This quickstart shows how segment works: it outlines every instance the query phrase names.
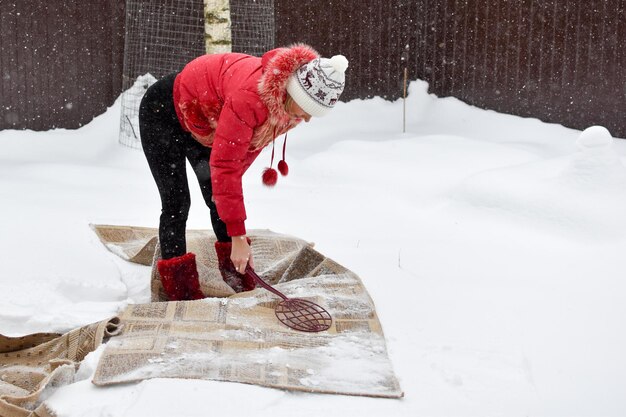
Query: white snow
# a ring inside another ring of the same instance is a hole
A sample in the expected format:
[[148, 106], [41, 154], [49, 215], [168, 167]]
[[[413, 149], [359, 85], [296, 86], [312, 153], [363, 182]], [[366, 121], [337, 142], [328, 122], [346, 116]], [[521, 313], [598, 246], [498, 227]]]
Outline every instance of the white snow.
[[[290, 134], [287, 149], [290, 176], [279, 178], [275, 190], [262, 187], [261, 170], [269, 164], [270, 150], [264, 151], [244, 178], [249, 228], [266, 228], [316, 242], [316, 249], [359, 274], [372, 296], [385, 332], [389, 354], [406, 397], [399, 400], [294, 393], [249, 385], [214, 381], [157, 379], [107, 388], [96, 388], [90, 381], [102, 348], [89, 355], [80, 367], [76, 382], [53, 393], [48, 404], [62, 416], [176, 416], [243, 415], [282, 417], [300, 416], [494, 416], [625, 416], [626, 287], [623, 258], [626, 245], [626, 144], [598, 126], [586, 132], [471, 107], [453, 98], [428, 96], [425, 82], [413, 82], [407, 104], [407, 133], [402, 133], [402, 101], [391, 103], [378, 98], [341, 103], [328, 115], [297, 128]], [[114, 315], [127, 304], [149, 302], [149, 268], [127, 262], [105, 249], [88, 225], [100, 223], [156, 227], [159, 221], [160, 201], [142, 152], [118, 144], [120, 101], [80, 130], [0, 131], [0, 250], [2, 262], [0, 281], [0, 334], [18, 335], [42, 331], [64, 331]], [[188, 228], [210, 229], [210, 219], [196, 183], [191, 180], [192, 204]], [[355, 377], [376, 365], [365, 362], [363, 369], [335, 369]], [[350, 353], [350, 340], [338, 340], [336, 347]], [[316, 384], [315, 375], [309, 375], [306, 382]]]

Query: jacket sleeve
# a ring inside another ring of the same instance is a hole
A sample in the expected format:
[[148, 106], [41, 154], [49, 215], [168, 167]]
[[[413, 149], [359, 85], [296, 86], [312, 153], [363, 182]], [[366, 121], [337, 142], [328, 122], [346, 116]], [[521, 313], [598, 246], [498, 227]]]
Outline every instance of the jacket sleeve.
[[210, 157], [210, 165], [213, 196], [219, 216], [226, 223], [228, 236], [237, 236], [246, 234], [245, 224], [246, 214], [244, 203], [242, 185], [242, 176], [248, 164], [248, 151], [255, 128], [263, 122], [263, 107], [256, 104], [258, 99], [245, 92], [237, 96], [226, 100], [220, 114]]

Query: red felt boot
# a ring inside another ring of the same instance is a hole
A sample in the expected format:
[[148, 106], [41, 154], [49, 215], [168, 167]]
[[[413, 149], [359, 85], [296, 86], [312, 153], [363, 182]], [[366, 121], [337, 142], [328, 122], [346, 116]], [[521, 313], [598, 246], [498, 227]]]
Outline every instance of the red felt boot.
[[[247, 275], [239, 274], [236, 269], [230, 258], [232, 247], [232, 242], [221, 242], [217, 241], [215, 244], [215, 248], [218, 260], [218, 266], [223, 279], [236, 293], [253, 290], [256, 286], [255, 281]], [[249, 238], [247, 238], [248, 244], [252, 244]]]
[[200, 289], [199, 280], [194, 253], [188, 253], [181, 256], [165, 260], [158, 260], [157, 266], [161, 279], [162, 284], [169, 301], [192, 300], [201, 299], [205, 297]]

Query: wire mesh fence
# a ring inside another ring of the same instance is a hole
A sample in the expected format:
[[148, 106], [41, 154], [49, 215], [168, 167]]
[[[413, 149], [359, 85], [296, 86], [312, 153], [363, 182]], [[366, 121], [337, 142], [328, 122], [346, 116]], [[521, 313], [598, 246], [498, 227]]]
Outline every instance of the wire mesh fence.
[[237, 52], [260, 56], [265, 52], [275, 47], [275, 7], [274, 0], [231, 0], [230, 5], [232, 40], [232, 48], [233, 52]]
[[126, 0], [126, 24], [123, 78], [123, 91], [121, 102], [120, 143], [139, 149], [140, 143], [138, 120], [138, 110], [141, 99], [149, 86], [157, 79], [172, 72], [180, 70], [189, 61], [205, 52], [204, 39], [204, 9], [203, 0]]
[[[140, 143], [138, 120], [138, 110], [141, 99], [149, 86], [159, 78], [172, 72], [181, 70], [187, 62], [206, 52], [205, 39], [205, 23], [211, 24], [205, 15], [204, 0], [170, 0], [166, 1], [146, 0], [128, 0], [126, 6], [126, 31], [123, 76], [123, 88], [120, 130], [120, 143], [139, 149]], [[228, 5], [230, 11], [232, 42], [232, 51], [259, 56], [275, 46], [275, 37], [274, 0], [231, 0]]]

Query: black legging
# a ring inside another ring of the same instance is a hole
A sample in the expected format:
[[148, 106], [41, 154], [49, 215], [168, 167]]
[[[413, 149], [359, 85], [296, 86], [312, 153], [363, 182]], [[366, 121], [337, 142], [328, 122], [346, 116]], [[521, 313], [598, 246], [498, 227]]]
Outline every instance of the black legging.
[[197, 177], [205, 202], [210, 210], [212, 226], [218, 240], [224, 242], [232, 241], [226, 231], [226, 225], [218, 216], [215, 204], [212, 200], [212, 192], [209, 160], [211, 149], [200, 144], [190, 134], [182, 129], [175, 111], [173, 101], [173, 85], [176, 74], [171, 74], [154, 83], [146, 92], [141, 102], [139, 112], [139, 123], [142, 146], [161, 198], [162, 208], [159, 227], [159, 237], [162, 259], [168, 259], [186, 254], [185, 228], [191, 202], [186, 171], [186, 159], [189, 161]]

